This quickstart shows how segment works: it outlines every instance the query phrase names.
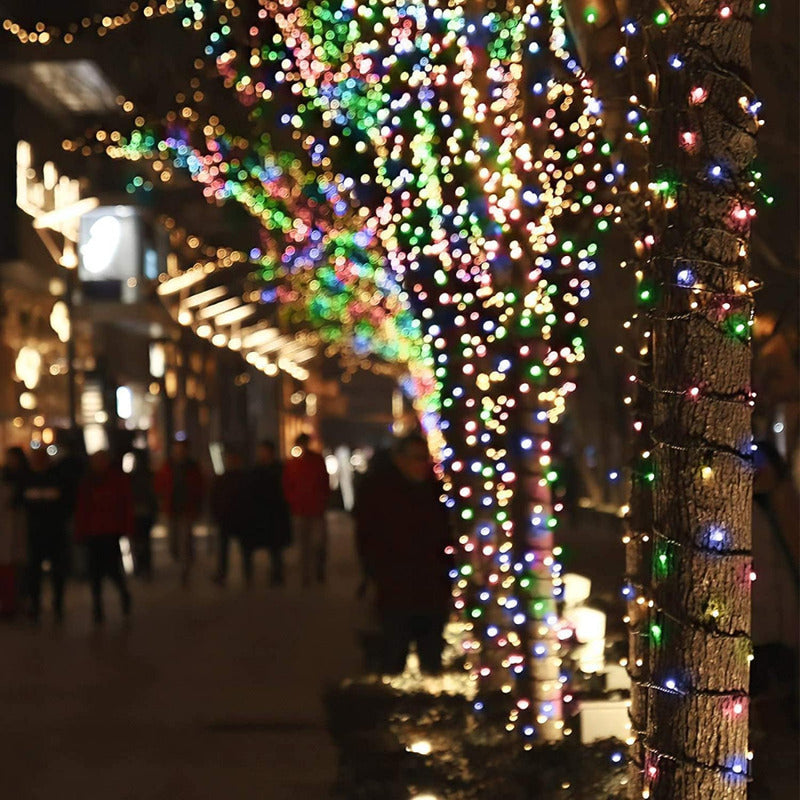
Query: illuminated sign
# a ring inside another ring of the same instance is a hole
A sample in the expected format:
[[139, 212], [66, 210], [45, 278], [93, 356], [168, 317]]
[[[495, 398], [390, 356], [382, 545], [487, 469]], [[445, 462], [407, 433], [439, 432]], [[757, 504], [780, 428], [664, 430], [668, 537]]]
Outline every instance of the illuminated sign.
[[115, 216], [105, 215], [92, 222], [88, 230], [88, 234], [79, 247], [82, 268], [91, 275], [100, 275], [106, 272], [113, 262], [119, 246], [122, 229], [120, 222]]
[[82, 282], [103, 281], [109, 280], [127, 282], [140, 276], [142, 257], [140, 222], [137, 209], [129, 206], [105, 206], [96, 208], [82, 215], [80, 220], [78, 245], [79, 263], [79, 276]]
[[[33, 218], [33, 225], [55, 261], [65, 267], [72, 268], [78, 265], [74, 246], [78, 241], [80, 219], [83, 214], [97, 207], [100, 201], [95, 197], [82, 198], [79, 181], [60, 175], [52, 162], [45, 162], [40, 173], [34, 168], [32, 147], [27, 141], [19, 141], [17, 145], [16, 195], [18, 207]], [[60, 243], [53, 237], [54, 232], [62, 237]]]

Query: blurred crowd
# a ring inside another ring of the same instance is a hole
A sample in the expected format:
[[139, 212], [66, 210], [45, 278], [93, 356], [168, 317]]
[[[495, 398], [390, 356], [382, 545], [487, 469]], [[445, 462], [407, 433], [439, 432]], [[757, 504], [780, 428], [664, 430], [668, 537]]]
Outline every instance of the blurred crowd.
[[[83, 459], [66, 454], [54, 462], [42, 447], [26, 453], [18, 447], [8, 449], [0, 478], [0, 613], [6, 617], [22, 616], [37, 624], [42, 616], [43, 578], [48, 577], [51, 613], [57, 625], [63, 621], [65, 585], [68, 579], [84, 579], [90, 590], [94, 622], [101, 625], [105, 619], [104, 584], [111, 583], [118, 593], [121, 615], [128, 620], [132, 611], [129, 573], [151, 582], [155, 564], [152, 549], [154, 527], [159, 521], [166, 531], [168, 550], [185, 588], [195, 580], [195, 553], [197, 524], [209, 513], [217, 533], [216, 568], [210, 579], [224, 587], [228, 578], [230, 549], [237, 543], [245, 586], [253, 584], [254, 551], [264, 549], [269, 555], [269, 582], [274, 587], [286, 583], [285, 549], [294, 542], [298, 555], [297, 581], [304, 587], [325, 583], [328, 564], [328, 533], [325, 514], [331, 503], [331, 483], [326, 461], [306, 433], [296, 439], [291, 458], [282, 464], [271, 440], [258, 443], [252, 465], [234, 448], [225, 448], [223, 469], [209, 481], [184, 440], [175, 442], [165, 462], [153, 472], [146, 452], [136, 451], [118, 462], [102, 449]], [[448, 517], [425, 438], [413, 433], [375, 455], [355, 488], [355, 544], [362, 577], [359, 595], [368, 596], [379, 631], [376, 670], [394, 675], [403, 671], [410, 648], [415, 645], [422, 671], [435, 675], [441, 668], [444, 629], [450, 610], [450, 586], [454, 553]]]
[[[298, 581], [305, 587], [325, 582], [328, 558], [328, 534], [325, 515], [331, 500], [331, 482], [325, 459], [306, 433], [298, 436], [289, 461], [281, 462], [272, 441], [259, 442], [251, 465], [234, 447], [225, 449], [223, 470], [208, 481], [185, 441], [175, 441], [168, 458], [154, 473], [145, 451], [135, 451], [125, 470], [104, 450], [84, 459], [68, 454], [53, 462], [44, 449], [9, 448], [0, 477], [0, 615], [22, 615], [38, 623], [42, 613], [43, 577], [49, 577], [52, 614], [57, 624], [63, 621], [65, 583], [72, 575], [87, 579], [95, 624], [104, 621], [103, 585], [107, 580], [116, 587], [123, 617], [131, 615], [132, 601], [127, 578], [129, 571], [148, 581], [153, 578], [152, 532], [158, 519], [165, 525], [170, 556], [177, 564], [182, 586], [189, 586], [195, 571], [195, 530], [208, 511], [217, 531], [216, 569], [210, 578], [223, 587], [228, 579], [230, 550], [234, 541], [240, 554], [244, 584], [252, 585], [254, 552], [261, 548], [269, 553], [269, 584], [280, 587], [286, 580], [284, 551], [295, 542], [299, 556]], [[411, 645], [415, 646], [422, 671], [435, 674], [440, 669], [444, 627], [450, 612], [454, 546], [448, 517], [425, 438], [412, 433], [375, 455], [356, 486], [353, 513], [357, 554], [362, 574], [361, 595], [370, 594], [380, 632], [376, 669], [387, 674], [402, 673]], [[753, 586], [753, 689], [756, 699], [765, 692], [794, 704], [797, 697], [797, 664], [800, 597], [798, 501], [788, 466], [775, 447], [764, 441], [755, 446], [753, 549], [756, 580]], [[126, 571], [122, 555], [129, 555]]]
[[128, 572], [150, 582], [154, 576], [153, 530], [159, 519], [165, 524], [170, 556], [178, 564], [181, 584], [188, 587], [194, 572], [196, 526], [208, 512], [217, 530], [217, 564], [212, 579], [223, 586], [227, 579], [231, 542], [237, 542], [246, 585], [253, 581], [253, 552], [263, 547], [270, 555], [270, 583], [276, 587], [285, 583], [284, 552], [295, 536], [300, 546], [303, 585], [325, 581], [327, 531], [323, 520], [331, 492], [324, 457], [312, 448], [310, 436], [300, 435], [287, 465], [279, 461], [273, 441], [262, 441], [257, 446], [253, 465], [246, 467], [244, 456], [234, 448], [225, 449], [224, 470], [209, 481], [191, 454], [188, 441], [176, 441], [163, 465], [152, 471], [147, 451], [133, 451], [125, 465], [104, 449], [84, 458], [68, 452], [56, 461], [41, 447], [26, 453], [21, 447], [8, 448], [0, 477], [0, 615], [6, 618], [24, 616], [36, 623], [41, 619], [44, 578], [50, 582], [50, 606], [55, 623], [63, 622], [65, 585], [69, 578], [86, 578], [91, 591], [94, 622], [104, 622], [103, 584], [108, 580], [118, 591], [122, 615], [129, 618], [132, 606]]

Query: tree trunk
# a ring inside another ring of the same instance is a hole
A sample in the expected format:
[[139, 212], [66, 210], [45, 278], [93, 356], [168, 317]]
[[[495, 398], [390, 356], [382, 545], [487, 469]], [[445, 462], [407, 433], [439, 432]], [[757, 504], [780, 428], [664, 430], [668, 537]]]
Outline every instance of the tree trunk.
[[654, 523], [649, 648], [650, 671], [646, 709], [634, 709], [634, 719], [647, 720], [642, 740], [643, 787], [635, 796], [664, 800], [743, 800], [747, 793], [748, 751], [748, 689], [750, 642], [751, 407], [749, 330], [752, 305], [748, 250], [753, 185], [748, 169], [754, 155], [757, 123], [752, 113], [753, 94], [749, 86], [750, 4], [741, 1], [725, 3], [678, 0], [646, 27], [657, 84], [657, 101], [652, 120], [651, 178], [666, 213], [664, 231], [654, 246], [644, 289], [653, 300], [653, 433]]

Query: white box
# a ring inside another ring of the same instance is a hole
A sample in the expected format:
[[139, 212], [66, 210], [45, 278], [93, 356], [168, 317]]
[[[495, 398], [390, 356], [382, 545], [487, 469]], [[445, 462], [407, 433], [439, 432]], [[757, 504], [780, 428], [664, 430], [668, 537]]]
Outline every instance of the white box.
[[615, 738], [623, 741], [628, 738], [630, 724], [628, 715], [629, 701], [625, 700], [581, 700], [579, 713], [582, 744], [588, 744], [600, 740], [611, 738]]

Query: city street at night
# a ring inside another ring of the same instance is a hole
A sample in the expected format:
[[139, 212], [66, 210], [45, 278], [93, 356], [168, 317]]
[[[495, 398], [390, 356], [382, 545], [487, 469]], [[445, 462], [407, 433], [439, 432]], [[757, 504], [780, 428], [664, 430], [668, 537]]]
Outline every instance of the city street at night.
[[787, 0], [0, 0], [0, 800], [793, 800], [800, 787], [800, 3]]

